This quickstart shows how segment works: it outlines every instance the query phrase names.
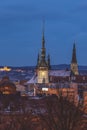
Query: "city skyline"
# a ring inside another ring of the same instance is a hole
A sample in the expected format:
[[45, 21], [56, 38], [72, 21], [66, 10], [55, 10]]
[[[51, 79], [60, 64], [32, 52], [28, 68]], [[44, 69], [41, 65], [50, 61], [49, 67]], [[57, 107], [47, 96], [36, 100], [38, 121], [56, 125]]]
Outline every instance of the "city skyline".
[[54, 0], [55, 1], [43, 0], [45, 1], [40, 0], [36, 1], [32, 0], [33, 1], [23, 0], [17, 0], [13, 1], [9, 0], [8, 1], [4, 0], [6, 1], [0, 1], [0, 65], [13, 66], [27, 66], [36, 65], [38, 52], [40, 51], [42, 42], [42, 32], [43, 16], [45, 19], [45, 37], [46, 51], [51, 57], [51, 65], [64, 64], [69, 64], [71, 63], [73, 44], [75, 39], [76, 44], [77, 54], [77, 60], [79, 65], [87, 65], [87, 62], [85, 58], [87, 54], [86, 49], [87, 51], [87, 25], [86, 27], [87, 20], [86, 16], [87, 10], [87, 1], [85, 0], [83, 1], [79, 0], [71, 2], [70, 0], [64, 1], [65, 0], [60, 1]]

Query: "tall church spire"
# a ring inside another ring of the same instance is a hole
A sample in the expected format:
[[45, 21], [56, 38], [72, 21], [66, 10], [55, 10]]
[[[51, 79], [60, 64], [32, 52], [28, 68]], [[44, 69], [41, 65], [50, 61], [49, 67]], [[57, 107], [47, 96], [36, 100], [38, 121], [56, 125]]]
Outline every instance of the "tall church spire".
[[47, 61], [49, 69], [51, 69], [50, 60], [50, 55], [48, 53]]
[[37, 64], [38, 62], [37, 71], [37, 83], [49, 83], [49, 72], [50, 62], [50, 58], [49, 56], [47, 60], [46, 56], [46, 52], [45, 43], [44, 30], [44, 22], [43, 20], [42, 34], [42, 44], [41, 42], [42, 47], [41, 48], [41, 52], [39, 56], [38, 55]]
[[37, 68], [39, 66], [40, 60], [40, 54], [38, 52], [37, 63]]
[[73, 63], [77, 63], [76, 52], [76, 48], [75, 43], [74, 41], [73, 47], [72, 60], [71, 62]]
[[41, 56], [41, 60], [40, 65], [44, 67], [45, 66], [47, 66], [46, 59], [46, 52], [45, 43], [44, 30], [44, 22], [43, 20], [43, 24], [42, 37], [42, 43]]
[[73, 48], [72, 56], [71, 65], [71, 73], [75, 75], [78, 75], [79, 74], [77, 61], [76, 54], [76, 48], [75, 43], [74, 41]]

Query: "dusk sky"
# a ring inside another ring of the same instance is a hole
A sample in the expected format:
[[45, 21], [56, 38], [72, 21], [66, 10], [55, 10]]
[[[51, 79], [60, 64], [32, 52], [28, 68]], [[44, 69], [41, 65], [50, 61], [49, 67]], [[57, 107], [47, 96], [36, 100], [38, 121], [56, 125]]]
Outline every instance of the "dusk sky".
[[36, 65], [38, 52], [41, 50], [42, 34], [43, 16], [45, 20], [45, 39], [47, 55], [49, 53], [51, 57], [51, 63], [52, 65], [57, 64], [70, 64], [71, 60], [72, 52], [72, 48], [74, 40], [76, 41], [77, 54], [78, 64], [81, 65], [87, 65], [87, 13], [87, 0], [0, 0], [0, 65], [15, 66], [25, 66]]

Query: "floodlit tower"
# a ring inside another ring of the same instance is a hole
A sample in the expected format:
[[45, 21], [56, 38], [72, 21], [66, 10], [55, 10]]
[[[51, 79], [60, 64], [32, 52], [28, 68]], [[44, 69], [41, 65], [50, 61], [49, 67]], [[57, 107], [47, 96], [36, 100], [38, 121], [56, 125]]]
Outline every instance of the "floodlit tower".
[[[44, 31], [44, 25], [43, 27], [42, 40], [42, 44], [41, 53], [38, 57], [37, 71], [37, 83], [49, 83], [49, 69], [48, 60], [46, 60], [46, 51], [45, 44]], [[50, 60], [49, 58], [49, 62], [50, 64]]]

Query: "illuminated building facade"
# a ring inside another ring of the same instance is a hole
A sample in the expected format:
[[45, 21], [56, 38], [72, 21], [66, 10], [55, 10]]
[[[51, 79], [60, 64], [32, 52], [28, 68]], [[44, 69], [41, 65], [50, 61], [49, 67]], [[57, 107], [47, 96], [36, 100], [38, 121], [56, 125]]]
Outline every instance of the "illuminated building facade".
[[11, 68], [9, 68], [6, 66], [2, 67], [4, 68], [0, 68], [0, 71], [7, 71], [7, 72], [11, 71]]

